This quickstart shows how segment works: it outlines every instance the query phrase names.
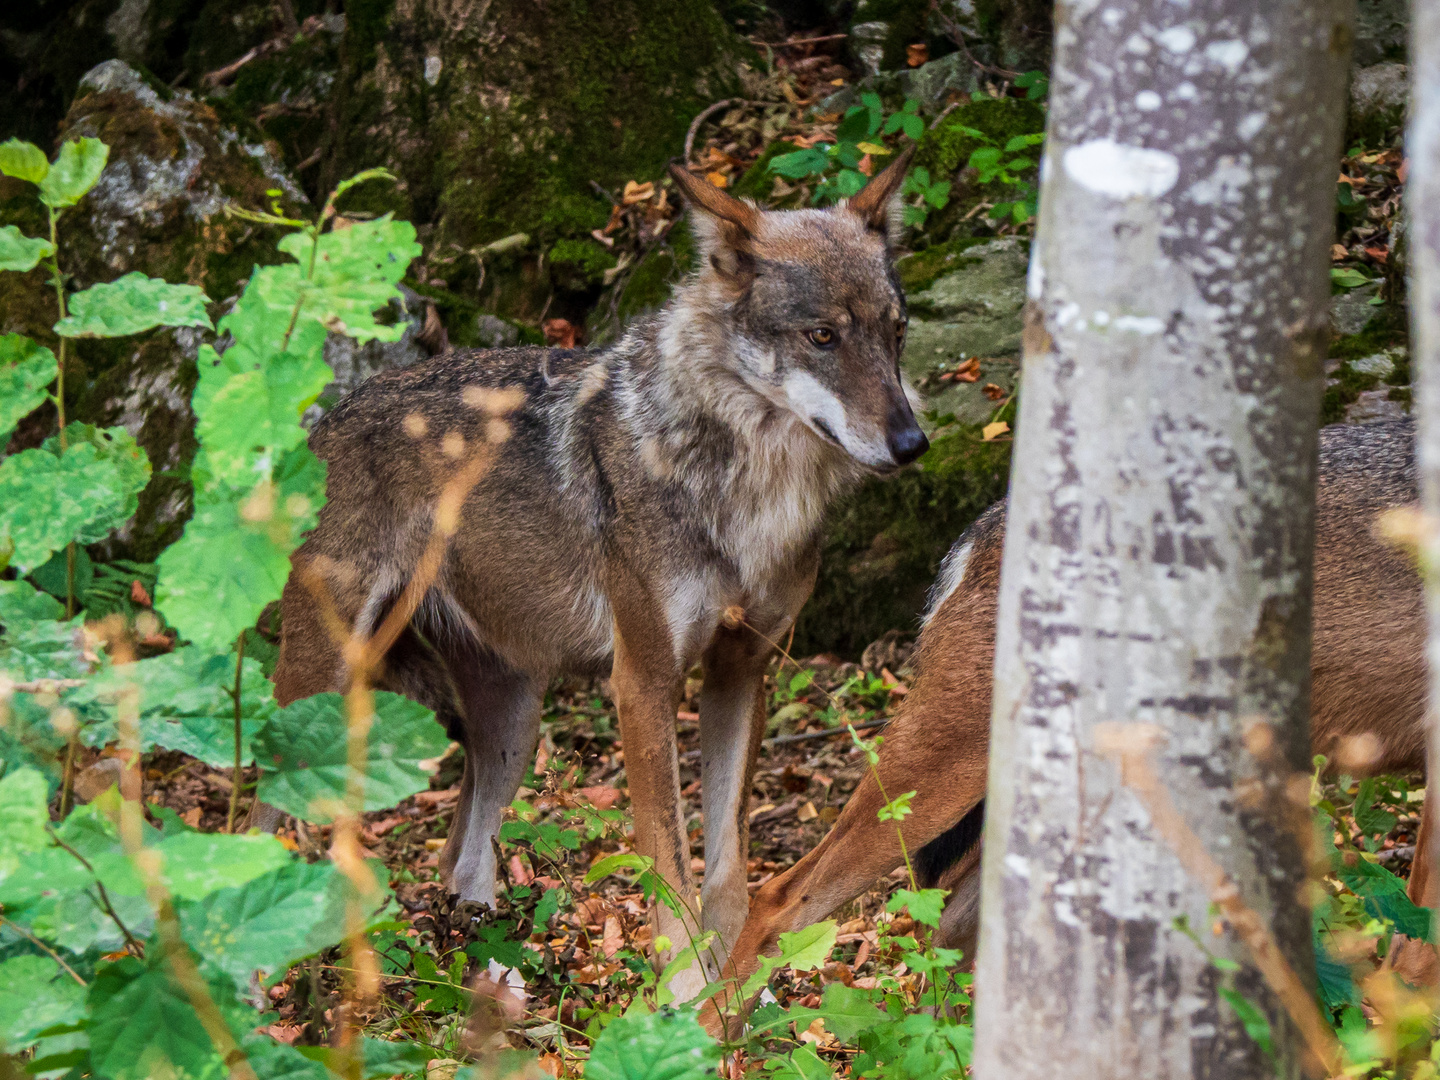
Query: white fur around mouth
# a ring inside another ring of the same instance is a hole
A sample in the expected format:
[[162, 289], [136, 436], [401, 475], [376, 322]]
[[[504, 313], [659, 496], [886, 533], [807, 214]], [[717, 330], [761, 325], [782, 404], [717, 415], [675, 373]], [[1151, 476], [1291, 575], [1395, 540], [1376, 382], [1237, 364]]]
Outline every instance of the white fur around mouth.
[[884, 441], [874, 436], [860, 437], [850, 423], [844, 402], [810, 373], [803, 371], [791, 371], [784, 376], [782, 388], [794, 412], [805, 420], [806, 424], [820, 436], [836, 443], [858, 462], [871, 467], [894, 467], [895, 461]]

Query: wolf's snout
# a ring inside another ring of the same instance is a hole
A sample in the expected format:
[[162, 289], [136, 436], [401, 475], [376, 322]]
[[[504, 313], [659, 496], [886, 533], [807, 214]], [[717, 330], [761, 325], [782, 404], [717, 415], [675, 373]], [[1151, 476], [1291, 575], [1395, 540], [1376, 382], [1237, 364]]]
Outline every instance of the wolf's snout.
[[929, 447], [928, 439], [912, 419], [908, 425], [890, 430], [887, 437], [888, 447], [897, 465], [905, 465], [915, 460], [926, 452]]

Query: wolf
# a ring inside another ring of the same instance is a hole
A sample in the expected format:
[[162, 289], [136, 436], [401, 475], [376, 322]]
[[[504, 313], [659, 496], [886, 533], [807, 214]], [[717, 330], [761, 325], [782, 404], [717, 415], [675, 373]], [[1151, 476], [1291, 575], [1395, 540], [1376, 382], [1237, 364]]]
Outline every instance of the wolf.
[[[763, 680], [771, 654], [814, 587], [822, 520], [831, 501], [867, 475], [893, 473], [928, 449], [899, 367], [908, 316], [893, 260], [902, 183], [913, 146], [847, 202], [829, 208], [766, 213], [673, 165], [669, 173], [689, 204], [700, 266], [658, 314], [641, 320], [607, 349], [459, 350], [373, 377], [336, 406], [313, 430], [309, 445], [328, 464], [328, 499], [315, 528], [295, 554], [282, 601], [282, 642], [274, 681], [279, 702], [347, 687], [352, 674], [334, 628], [364, 638], [398, 601], [433, 534], [442, 488], [481, 453], [490, 463], [464, 499], [433, 584], [387, 653], [381, 685], [430, 703], [466, 751], [459, 803], [440, 860], [442, 875], [461, 897], [488, 903], [494, 899], [494, 837], [534, 752], [546, 685], [560, 673], [611, 674], [638, 848], [683, 898], [695, 895], [679, 791], [675, 723], [686, 671], [701, 664], [700, 725], [706, 870], [701, 905], [703, 923], [729, 949], [746, 917], [747, 796], [765, 721]], [[662, 904], [654, 931], [682, 945], [690, 929]], [[698, 990], [706, 973], [695, 966], [677, 991]]]
[[[783, 934], [824, 918], [905, 861], [895, 826], [877, 817], [885, 790], [916, 789], [904, 829], [920, 884], [949, 890], [936, 942], [972, 954], [979, 927], [980, 853], [987, 777], [996, 622], [1006, 515], [1003, 501], [987, 509], [953, 546], [941, 569], [918, 642], [913, 686], [886, 734], [877, 775], [866, 774], [823, 841], [796, 864], [761, 887], [725, 969], [742, 984]], [[1376, 773], [1420, 771], [1425, 762], [1426, 622], [1422, 583], [1408, 556], [1380, 538], [1374, 526], [1382, 513], [1416, 503], [1415, 423], [1404, 419], [1364, 426], [1336, 425], [1322, 429], [1319, 442], [1311, 672], [1311, 735], [1314, 752], [1333, 755], [1355, 737], [1368, 736], [1368, 760], [1353, 767]], [[1434, 905], [1440, 897], [1424, 858], [1418, 856], [1408, 889], [1415, 902]], [[1422, 817], [1416, 852], [1427, 851], [1433, 807]], [[718, 1009], [708, 1004], [702, 1018], [713, 1032], [723, 1027]]]

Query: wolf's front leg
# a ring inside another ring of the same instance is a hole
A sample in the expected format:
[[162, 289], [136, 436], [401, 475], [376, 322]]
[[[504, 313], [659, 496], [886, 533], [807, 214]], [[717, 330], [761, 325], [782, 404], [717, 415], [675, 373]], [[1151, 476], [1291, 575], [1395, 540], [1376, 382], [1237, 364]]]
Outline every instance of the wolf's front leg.
[[480, 646], [441, 647], [441, 651], [457, 689], [464, 714], [461, 734], [465, 752], [464, 771], [460, 795], [440, 860], [440, 870], [450, 889], [465, 899], [493, 905], [495, 900], [496, 865], [494, 844], [505, 808], [511, 803], [533, 757], [539, 727], [546, 681], [517, 671]]
[[[669, 939], [673, 947], [656, 954], [660, 964], [700, 935], [693, 877], [689, 868], [689, 843], [682, 815], [675, 729], [675, 718], [681, 691], [680, 673], [670, 635], [662, 619], [651, 615], [642, 596], [636, 604], [615, 603], [614, 663], [612, 685], [624, 749], [627, 781], [632, 804], [638, 853], [655, 859], [655, 869], [682, 903], [683, 918], [660, 902], [653, 908], [652, 927], [655, 934]], [[707, 981], [705, 968], [695, 965], [674, 978], [669, 987], [681, 1000], [697, 995]]]
[[766, 724], [764, 677], [771, 650], [770, 643], [747, 627], [720, 630], [704, 657], [704, 682], [700, 697], [700, 733], [706, 869], [702, 897], [703, 926], [719, 932], [721, 940], [716, 954], [728, 956], [747, 917], [748, 802], [756, 760]]

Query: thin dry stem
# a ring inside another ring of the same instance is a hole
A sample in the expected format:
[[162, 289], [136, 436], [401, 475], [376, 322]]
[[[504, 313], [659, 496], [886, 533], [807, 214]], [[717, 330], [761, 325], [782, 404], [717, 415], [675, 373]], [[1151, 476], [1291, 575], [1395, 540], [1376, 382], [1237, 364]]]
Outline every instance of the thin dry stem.
[[1337, 1075], [1343, 1062], [1339, 1046], [1307, 986], [1288, 964], [1263, 919], [1242, 899], [1240, 891], [1179, 812], [1150, 761], [1148, 753], [1164, 739], [1164, 732], [1154, 725], [1109, 723], [1096, 726], [1096, 749], [1103, 755], [1119, 761], [1122, 784], [1131, 789], [1145, 806], [1155, 830], [1176, 855], [1186, 872], [1205, 885], [1211, 898], [1249, 950], [1256, 966], [1300, 1031], [1310, 1051], [1327, 1076]]

